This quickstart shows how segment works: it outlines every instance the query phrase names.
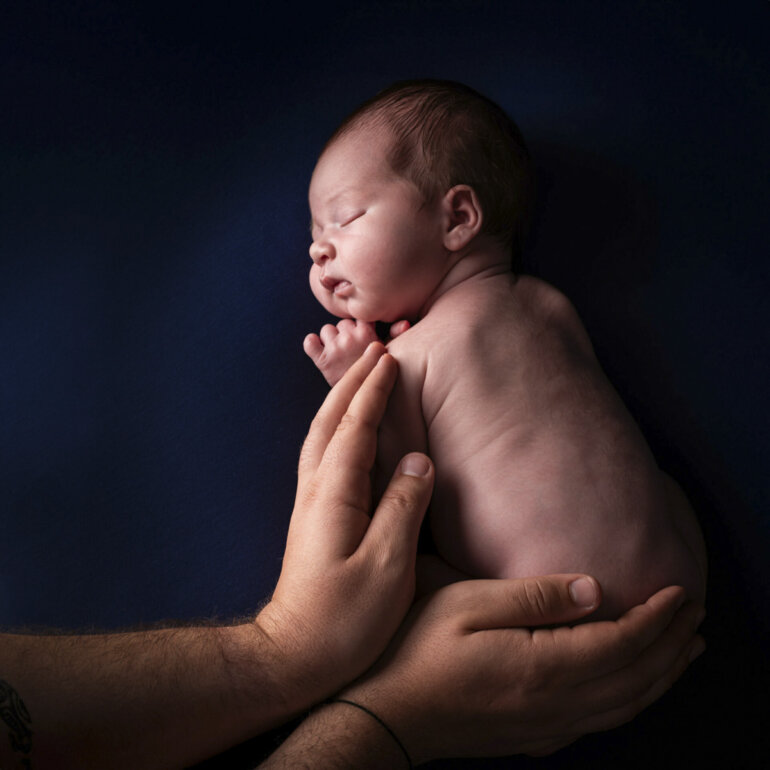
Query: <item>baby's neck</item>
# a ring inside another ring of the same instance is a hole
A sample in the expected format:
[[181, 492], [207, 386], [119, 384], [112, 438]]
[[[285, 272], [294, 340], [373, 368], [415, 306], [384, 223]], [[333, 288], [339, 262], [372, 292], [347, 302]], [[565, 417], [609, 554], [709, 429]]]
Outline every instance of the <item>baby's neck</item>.
[[447, 273], [431, 295], [426, 301], [420, 311], [419, 318], [424, 318], [435, 304], [448, 294], [453, 293], [460, 287], [464, 287], [499, 276], [513, 276], [509, 257], [501, 248], [494, 246], [476, 248], [453, 260]]

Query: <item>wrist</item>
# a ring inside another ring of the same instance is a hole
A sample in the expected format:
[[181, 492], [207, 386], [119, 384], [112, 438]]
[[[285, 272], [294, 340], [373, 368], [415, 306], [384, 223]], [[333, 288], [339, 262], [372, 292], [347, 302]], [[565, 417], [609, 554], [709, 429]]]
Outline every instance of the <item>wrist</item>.
[[[366, 677], [339, 693], [339, 701], [350, 701], [375, 715], [378, 720], [388, 726], [381, 731], [388, 736], [399, 751], [402, 763], [392, 767], [407, 767], [407, 762], [414, 767], [444, 756], [438, 748], [430, 746], [430, 730], [421, 724], [420, 715], [429, 712], [418, 700], [407, 703], [401, 687], [390, 688], [388, 682], [377, 681], [376, 673], [374, 679], [370, 681]], [[332, 704], [337, 703], [336, 696]]]
[[404, 766], [410, 770], [412, 770], [413, 766], [412, 760], [404, 744], [390, 726], [377, 714], [369, 708], [361, 704], [356, 701], [340, 697], [332, 700], [328, 703], [333, 704], [345, 705], [358, 711], [366, 715], [381, 727], [384, 732], [390, 737], [391, 741], [398, 749], [403, 759]]
[[294, 671], [284, 652], [256, 621], [219, 628], [220, 652], [233, 695], [248, 718], [251, 728], [258, 733], [285, 723], [309, 707], [295, 683]]
[[250, 625], [250, 631], [259, 656], [259, 665], [264, 665], [265, 686], [274, 694], [274, 701], [289, 718], [308, 710], [329, 696], [340, 685], [333, 677], [337, 670], [323, 655], [323, 643], [293, 614], [271, 601], [262, 610]]
[[276, 770], [280, 768], [312, 767], [316, 770], [357, 770], [362, 767], [372, 770], [406, 770], [409, 766], [402, 750], [384, 728], [367, 713], [347, 704], [331, 701], [315, 709], [261, 768]]

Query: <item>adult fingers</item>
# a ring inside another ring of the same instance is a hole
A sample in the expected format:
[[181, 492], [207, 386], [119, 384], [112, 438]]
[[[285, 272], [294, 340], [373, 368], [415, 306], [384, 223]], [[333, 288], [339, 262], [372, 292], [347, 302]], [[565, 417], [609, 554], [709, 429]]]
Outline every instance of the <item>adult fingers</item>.
[[420, 528], [431, 497], [434, 481], [434, 467], [429, 458], [421, 453], [411, 453], [403, 458], [379, 503], [362, 543], [362, 553], [366, 559], [378, 554], [397, 567], [414, 564]]
[[572, 729], [584, 734], [612, 729], [630, 721], [642, 711], [661, 697], [682, 675], [694, 659], [703, 651], [705, 644], [700, 636], [696, 636], [693, 641], [682, 650], [671, 667], [636, 696], [625, 703], [613, 709], [609, 709], [602, 713], [592, 715], [572, 725]]
[[450, 586], [444, 590], [455, 592], [463, 606], [463, 625], [470, 630], [525, 627], [571, 622], [588, 614], [599, 605], [601, 598], [601, 588], [594, 578], [585, 575], [565, 574], [509, 580], [467, 581]]
[[597, 680], [586, 682], [578, 689], [582, 703], [591, 703], [592, 708], [585, 711], [586, 718], [575, 725], [587, 733], [616, 726], [628, 721], [662, 695], [683, 673], [691, 661], [703, 651], [705, 644], [695, 632], [703, 616], [702, 609], [697, 604], [689, 602], [680, 609], [664, 632], [627, 667]]
[[556, 738], [552, 738], [523, 745], [521, 748], [521, 753], [534, 757], [541, 757], [550, 755], [569, 745], [582, 736], [578, 733]]
[[299, 469], [300, 483], [304, 476], [314, 473], [318, 467], [329, 443], [354, 397], [379, 359], [387, 351], [382, 343], [372, 343], [357, 362], [353, 364], [343, 377], [330, 391], [312, 422], [300, 456]]
[[[331, 479], [330, 488], [334, 488], [336, 498], [347, 488], [355, 489], [364, 477], [367, 482], [367, 492], [369, 476], [376, 454], [378, 429], [387, 405], [387, 401], [397, 377], [397, 365], [393, 356], [385, 355], [380, 358], [355, 393], [329, 441], [319, 465], [323, 470], [324, 477]], [[369, 500], [364, 507], [369, 510]]]
[[[397, 365], [392, 356], [382, 356], [353, 397], [329, 442], [318, 466], [318, 472], [299, 495], [293, 518], [299, 526], [310, 517], [313, 523], [307, 524], [316, 531], [328, 550], [328, 556], [346, 558], [355, 552], [370, 524], [371, 500], [370, 472], [374, 462], [377, 446], [377, 430], [397, 375]], [[314, 501], [316, 505], [302, 505]]]
[[660, 590], [646, 602], [631, 609], [617, 621], [590, 623], [570, 629], [556, 629], [555, 636], [569, 635], [569, 644], [582, 663], [580, 670], [575, 670], [576, 683], [612, 673], [633, 663], [652, 644], [656, 641], [670, 624], [686, 597], [683, 589], [673, 586]]

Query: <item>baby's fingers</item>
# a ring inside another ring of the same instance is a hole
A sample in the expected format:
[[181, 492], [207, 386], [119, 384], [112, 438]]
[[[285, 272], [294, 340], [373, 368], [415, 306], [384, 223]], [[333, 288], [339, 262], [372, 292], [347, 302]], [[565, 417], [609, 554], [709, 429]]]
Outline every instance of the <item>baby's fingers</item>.
[[407, 320], [401, 320], [391, 325], [389, 332], [390, 340], [395, 338], [406, 331], [410, 328], [410, 322]]
[[303, 342], [303, 350], [315, 364], [324, 351], [324, 346], [318, 334], [311, 333], [306, 336]]
[[320, 331], [320, 339], [324, 346], [331, 344], [335, 340], [339, 333], [337, 327], [331, 324], [325, 324]]
[[355, 334], [359, 340], [370, 342], [375, 341], [379, 339], [377, 333], [375, 324], [368, 322], [357, 320], [355, 323]]
[[352, 319], [346, 318], [348, 319], [343, 319], [337, 323], [336, 330], [341, 334], [353, 334], [356, 329], [356, 322]]

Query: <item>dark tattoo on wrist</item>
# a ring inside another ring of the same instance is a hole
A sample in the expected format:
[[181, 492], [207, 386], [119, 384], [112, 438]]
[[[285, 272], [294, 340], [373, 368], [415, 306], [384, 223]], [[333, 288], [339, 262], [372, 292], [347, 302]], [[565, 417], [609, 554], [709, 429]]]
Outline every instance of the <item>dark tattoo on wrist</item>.
[[31, 742], [32, 736], [30, 715], [22, 699], [13, 687], [5, 681], [0, 678], [0, 718], [6, 724], [12, 748], [14, 752], [24, 755], [21, 759], [21, 767], [31, 769], [31, 760], [29, 756], [31, 752]]

